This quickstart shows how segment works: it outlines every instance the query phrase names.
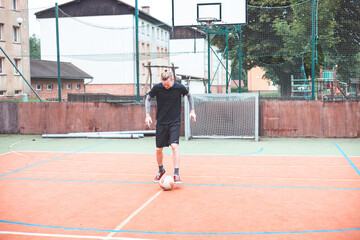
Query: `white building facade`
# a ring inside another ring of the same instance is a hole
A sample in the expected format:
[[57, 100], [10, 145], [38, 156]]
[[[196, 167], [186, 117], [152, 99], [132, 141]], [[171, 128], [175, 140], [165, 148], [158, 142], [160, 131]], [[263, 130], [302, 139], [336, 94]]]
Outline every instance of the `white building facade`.
[[[102, 6], [106, 9], [116, 9], [105, 13], [94, 12], [86, 3], [95, 1], [89, 0], [80, 2], [75, 1], [60, 5], [61, 14], [59, 18], [59, 41], [60, 57], [62, 62], [70, 62], [94, 77], [92, 82], [87, 84], [86, 93], [107, 93], [117, 95], [137, 95], [136, 48], [136, 29], [134, 7], [124, 3], [118, 4], [110, 0], [94, 2], [98, 7]], [[139, 49], [139, 74], [140, 96], [145, 94], [145, 86], [148, 79], [148, 71], [146, 67], [149, 62], [153, 65], [170, 65], [168, 56], [170, 33], [171, 27], [157, 20], [144, 11], [139, 11], [138, 25]], [[41, 52], [42, 60], [57, 60], [56, 23], [50, 8], [36, 14], [41, 26]], [[155, 80], [162, 69], [153, 69], [153, 76]]]

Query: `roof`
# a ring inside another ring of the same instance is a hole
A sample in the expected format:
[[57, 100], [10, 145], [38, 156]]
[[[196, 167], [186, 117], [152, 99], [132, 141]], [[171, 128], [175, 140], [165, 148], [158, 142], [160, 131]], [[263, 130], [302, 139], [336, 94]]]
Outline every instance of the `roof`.
[[[128, 4], [119, 0], [74, 0], [69, 2], [59, 5], [59, 18], [66, 17], [62, 11], [71, 16], [72, 17], [95, 16], [122, 15], [128, 15], [130, 14], [135, 15], [135, 7]], [[171, 27], [168, 25], [153, 17], [149, 14], [139, 9], [139, 18], [140, 18], [169, 31], [171, 31]], [[44, 18], [55, 18], [55, 6], [35, 13], [37, 19]]]
[[[31, 78], [58, 78], [57, 63], [56, 61], [38, 60], [32, 59], [30, 60]], [[60, 62], [60, 68], [61, 78], [64, 79], [85, 79], [94, 78], [71, 63], [69, 62]]]

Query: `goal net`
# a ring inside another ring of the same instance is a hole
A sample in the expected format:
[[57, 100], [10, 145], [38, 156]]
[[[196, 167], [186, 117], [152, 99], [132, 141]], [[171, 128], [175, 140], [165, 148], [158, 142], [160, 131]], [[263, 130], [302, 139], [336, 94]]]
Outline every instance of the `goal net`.
[[194, 105], [196, 116], [196, 122], [190, 121], [189, 117], [190, 109], [188, 99], [184, 97], [185, 125], [185, 140], [189, 140], [191, 138], [252, 138], [256, 141], [258, 141], [258, 107], [259, 105], [258, 94], [254, 93], [233, 93], [231, 94], [193, 94]]

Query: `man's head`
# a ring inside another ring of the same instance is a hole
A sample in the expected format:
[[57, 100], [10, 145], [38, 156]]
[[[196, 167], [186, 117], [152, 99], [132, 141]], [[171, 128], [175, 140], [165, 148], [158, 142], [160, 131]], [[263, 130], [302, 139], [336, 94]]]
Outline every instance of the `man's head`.
[[172, 87], [174, 83], [171, 73], [169, 73], [166, 69], [161, 75], [161, 79], [163, 86], [167, 89], [171, 88]]

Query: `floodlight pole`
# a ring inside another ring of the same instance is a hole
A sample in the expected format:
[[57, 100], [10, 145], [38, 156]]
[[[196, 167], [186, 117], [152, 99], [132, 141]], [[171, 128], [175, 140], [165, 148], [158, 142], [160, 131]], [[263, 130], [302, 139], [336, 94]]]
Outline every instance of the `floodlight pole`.
[[60, 102], [62, 101], [61, 96], [61, 80], [60, 63], [60, 55], [59, 38], [59, 34], [58, 11], [58, 3], [55, 3], [55, 7], [56, 23], [56, 36], [57, 54], [57, 61], [58, 79], [58, 101]]
[[[21, 56], [22, 70], [23, 75], [24, 73], [24, 64], [23, 51], [23, 47], [22, 32], [21, 25], [22, 27], [23, 20], [22, 18], [18, 18], [17, 21], [19, 25], [20, 33], [21, 52]], [[25, 90], [25, 82], [23, 82], [23, 88], [22, 101], [24, 102], [28, 102], [28, 97]]]
[[37, 93], [32, 87], [31, 85], [26, 79], [22, 73], [17, 67], [14, 63], [6, 53], [0, 45], [0, 50], [5, 56], [13, 66], [23, 79], [28, 85], [30, 89], [34, 92], [40, 101], [43, 102], [43, 101], [39, 95]]

